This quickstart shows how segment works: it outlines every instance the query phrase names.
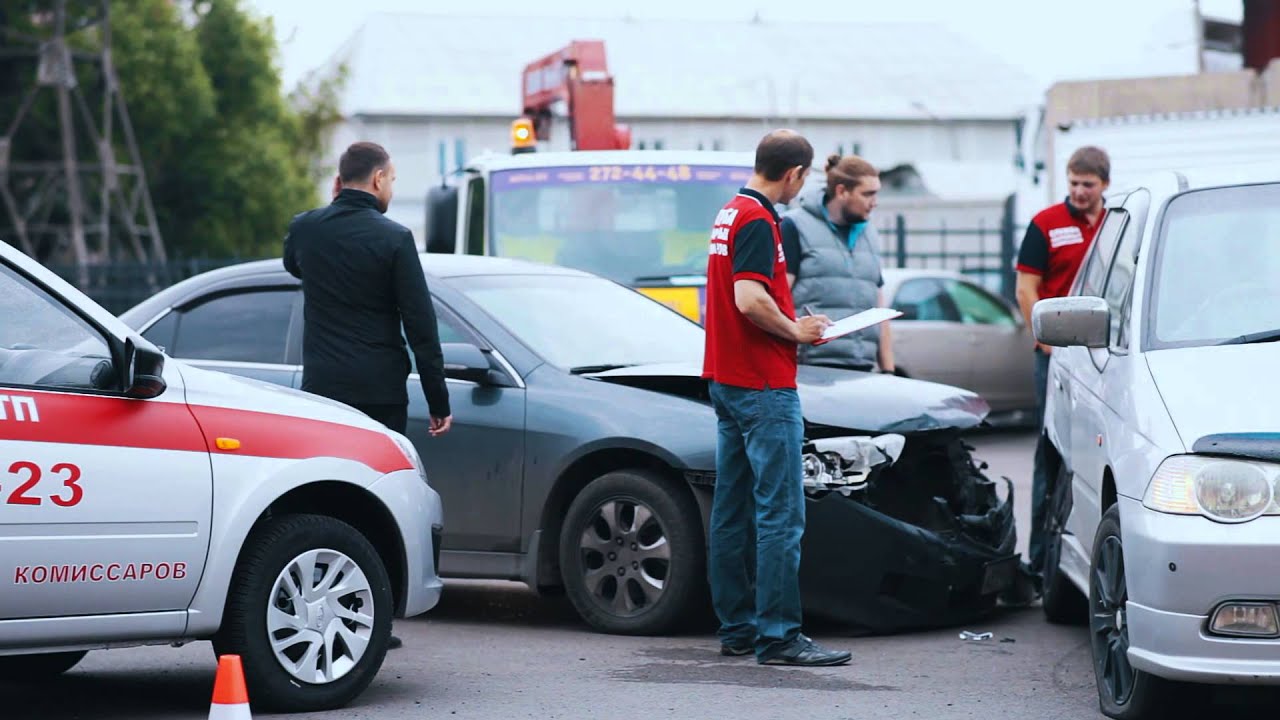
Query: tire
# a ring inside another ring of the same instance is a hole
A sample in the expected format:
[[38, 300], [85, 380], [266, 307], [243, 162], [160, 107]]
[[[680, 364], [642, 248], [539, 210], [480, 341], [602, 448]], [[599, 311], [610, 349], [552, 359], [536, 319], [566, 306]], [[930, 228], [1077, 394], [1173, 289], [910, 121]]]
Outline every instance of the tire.
[[74, 651], [68, 652], [48, 653], [0, 657], [0, 676], [9, 682], [36, 681], [56, 677], [68, 671], [86, 656], [87, 651]]
[[[1176, 684], [1133, 668], [1128, 664], [1128, 622], [1116, 623], [1116, 618], [1123, 618], [1127, 602], [1127, 584], [1124, 573], [1123, 548], [1118, 505], [1112, 505], [1104, 514], [1095, 537], [1091, 560], [1089, 603], [1090, 619], [1090, 645], [1100, 709], [1107, 717], [1123, 720], [1144, 720], [1166, 716], [1175, 706]], [[1114, 647], [1118, 652], [1107, 652]]]
[[[613, 634], [636, 635], [665, 634], [696, 618], [699, 605], [707, 602], [705, 546], [700, 516], [691, 493], [679, 483], [651, 471], [625, 470], [608, 473], [587, 484], [570, 505], [560, 538], [560, 565], [567, 596], [581, 617], [597, 631]], [[647, 511], [651, 518], [637, 520], [637, 511]]]
[[[268, 521], [249, 535], [230, 584], [222, 626], [213, 641], [216, 654], [239, 654], [242, 658], [248, 692], [253, 709], [289, 712], [310, 712], [341, 708], [365, 690], [382, 665], [388, 647], [393, 609], [390, 581], [384, 565], [370, 542], [352, 526], [324, 515], [283, 515]], [[298, 588], [315, 590], [317, 586], [330, 586], [337, 581], [340, 591], [312, 595], [314, 605], [294, 601]], [[274, 651], [268, 623], [273, 621], [277, 640], [298, 637], [298, 642]], [[311, 566], [311, 588], [301, 584], [304, 567]], [[284, 662], [292, 661], [305, 670], [290, 671]], [[325, 665], [324, 658], [330, 650], [338, 661]], [[296, 612], [301, 629], [288, 621]], [[319, 658], [312, 659], [310, 652], [319, 651]]]
[[1047, 621], [1057, 624], [1083, 624], [1088, 618], [1088, 599], [1060, 569], [1063, 531], [1072, 508], [1072, 496], [1069, 473], [1064, 463], [1060, 465], [1044, 519], [1045, 557], [1043, 576], [1042, 606]]

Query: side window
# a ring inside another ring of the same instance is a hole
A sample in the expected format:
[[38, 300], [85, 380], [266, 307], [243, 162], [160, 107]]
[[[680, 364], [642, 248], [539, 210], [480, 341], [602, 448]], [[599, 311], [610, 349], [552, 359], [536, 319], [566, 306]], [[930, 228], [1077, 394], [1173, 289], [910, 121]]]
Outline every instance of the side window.
[[903, 312], [901, 320], [960, 322], [960, 316], [954, 302], [940, 281], [932, 278], [920, 278], [905, 280], [897, 291], [891, 306]]
[[183, 311], [179, 320], [171, 354], [179, 358], [276, 364], [284, 364], [287, 341], [296, 290], [255, 290], [218, 296]]
[[0, 384], [54, 389], [103, 390], [119, 388], [110, 349], [103, 335], [66, 305], [9, 267], [0, 264], [0, 357]]
[[1097, 232], [1080, 273], [1080, 281], [1078, 295], [1089, 296], [1101, 296], [1107, 273], [1113, 259], [1118, 240], [1128, 220], [1128, 212], [1121, 208], [1109, 209], [1101, 226]]
[[170, 311], [154, 323], [143, 333], [143, 337], [168, 354], [172, 350], [180, 313], [176, 311]]
[[1133, 220], [1126, 224], [1108, 274], [1102, 295], [1110, 308], [1113, 347], [1128, 348], [1128, 339], [1124, 331], [1127, 325], [1132, 282], [1136, 270], [1137, 254], [1150, 201], [1149, 193], [1144, 190], [1130, 196], [1130, 203], [1134, 210]]
[[484, 182], [483, 178], [478, 177], [471, 180], [468, 185], [466, 221], [467, 225], [466, 236], [466, 253], [473, 255], [485, 255], [485, 240], [484, 236], [485, 222]]
[[969, 283], [961, 281], [948, 281], [947, 286], [962, 321], [969, 324], [999, 325], [1010, 326], [1017, 325], [1012, 312], [1005, 306], [985, 291]]
[[[473, 334], [447, 309], [435, 301], [435, 307], [440, 344], [453, 343], [479, 344]], [[412, 373], [418, 373], [415, 355], [410, 347], [409, 353]]]

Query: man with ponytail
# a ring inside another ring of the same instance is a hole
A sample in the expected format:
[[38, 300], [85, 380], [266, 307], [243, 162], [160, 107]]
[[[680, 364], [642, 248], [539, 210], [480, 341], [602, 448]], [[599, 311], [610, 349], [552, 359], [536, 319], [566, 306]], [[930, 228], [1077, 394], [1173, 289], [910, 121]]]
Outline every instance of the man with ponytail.
[[[780, 224], [788, 274], [796, 307], [837, 319], [883, 305], [881, 264], [877, 249], [879, 236], [869, 222], [870, 214], [876, 206], [881, 185], [877, 169], [861, 157], [832, 155], [827, 159], [825, 187], [801, 196], [800, 206], [786, 213]], [[895, 369], [889, 324], [881, 323], [818, 346], [800, 346], [799, 360], [802, 364], [825, 365], [858, 370], [893, 373]]]

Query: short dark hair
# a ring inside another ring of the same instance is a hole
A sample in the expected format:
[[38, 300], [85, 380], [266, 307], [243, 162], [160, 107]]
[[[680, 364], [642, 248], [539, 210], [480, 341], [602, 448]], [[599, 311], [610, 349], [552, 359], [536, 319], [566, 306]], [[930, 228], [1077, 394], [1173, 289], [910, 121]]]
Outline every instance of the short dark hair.
[[372, 142], [363, 141], [354, 143], [341, 155], [339, 162], [339, 177], [343, 183], [367, 181], [377, 170], [385, 167], [390, 162], [390, 157], [386, 150], [380, 145]]
[[812, 165], [814, 154], [812, 146], [803, 136], [788, 130], [776, 130], [766, 135], [759, 143], [756, 151], [754, 171], [769, 181], [780, 181], [787, 171], [798, 166], [808, 168]]
[[1095, 146], [1085, 146], [1076, 150], [1071, 156], [1067, 164], [1068, 171], [1079, 175], [1090, 174], [1095, 175], [1104, 182], [1110, 182], [1110, 162], [1108, 154], [1100, 148]]

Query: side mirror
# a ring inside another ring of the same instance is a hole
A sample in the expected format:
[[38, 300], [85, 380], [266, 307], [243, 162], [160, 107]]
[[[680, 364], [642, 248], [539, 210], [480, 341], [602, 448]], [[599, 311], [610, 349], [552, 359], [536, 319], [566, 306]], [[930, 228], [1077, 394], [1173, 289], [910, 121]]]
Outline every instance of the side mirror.
[[457, 247], [458, 189], [455, 185], [442, 187], [432, 187], [428, 192], [426, 200], [425, 248], [428, 253], [453, 254]]
[[477, 346], [467, 343], [442, 343], [445, 377], [478, 383], [487, 383], [490, 377], [491, 367], [488, 357]]
[[153, 348], [137, 345], [132, 337], [125, 340], [124, 357], [125, 369], [123, 381], [125, 397], [139, 399], [147, 399], [158, 397], [168, 388], [163, 378], [164, 354]]
[[1109, 307], [1104, 299], [1091, 296], [1076, 296], [1040, 300], [1032, 308], [1032, 328], [1035, 338], [1046, 345], [1062, 347], [1081, 346], [1092, 348], [1104, 348], [1109, 346], [1111, 325]]

